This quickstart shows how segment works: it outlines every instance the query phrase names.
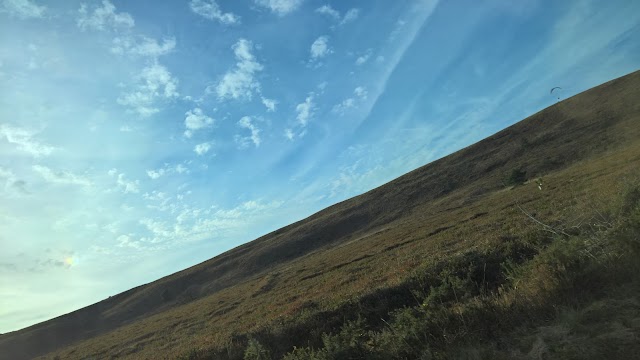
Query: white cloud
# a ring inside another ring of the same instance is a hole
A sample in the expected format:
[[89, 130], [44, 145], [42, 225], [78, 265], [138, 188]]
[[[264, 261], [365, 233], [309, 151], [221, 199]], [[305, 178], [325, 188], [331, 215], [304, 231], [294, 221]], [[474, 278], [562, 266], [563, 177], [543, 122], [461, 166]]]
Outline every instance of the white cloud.
[[208, 116], [199, 108], [195, 108], [186, 113], [185, 124], [187, 129], [184, 134], [187, 137], [191, 137], [195, 131], [202, 129], [207, 128], [213, 125], [214, 119]]
[[333, 9], [330, 5], [327, 4], [320, 7], [315, 10], [316, 12], [321, 14], [326, 15], [336, 20], [340, 19], [340, 14], [337, 10]]
[[117, 186], [125, 193], [138, 193], [139, 191], [139, 180], [131, 181], [126, 179], [124, 174], [120, 173], [117, 178]]
[[194, 152], [195, 152], [199, 155], [203, 155], [207, 153], [211, 148], [211, 144], [208, 142], [204, 142], [206, 143], [197, 144], [194, 148]]
[[370, 58], [372, 54], [372, 52], [370, 48], [366, 53], [358, 57], [355, 62], [356, 65], [360, 66], [366, 63]]
[[134, 240], [130, 234], [126, 235], [124, 234], [119, 236], [118, 236], [116, 240], [118, 244], [115, 246], [120, 247], [128, 247], [136, 249], [140, 249], [142, 244], [138, 241]]
[[285, 134], [284, 132], [285, 137], [289, 140], [293, 140], [294, 136], [293, 130], [288, 128], [286, 129], [285, 130]]
[[332, 112], [342, 115], [355, 106], [355, 100], [352, 98], [347, 98], [340, 103], [335, 105], [332, 109]]
[[178, 174], [187, 173], [189, 171], [188, 168], [187, 168], [181, 164], [177, 164], [175, 168], [175, 172], [180, 173]]
[[359, 16], [360, 10], [356, 8], [352, 8], [345, 13], [344, 17], [341, 16], [340, 12], [336, 10], [329, 5], [325, 4], [314, 11], [328, 17], [336, 21], [340, 21], [340, 25], [343, 25], [349, 22], [356, 20]]
[[13, 127], [9, 125], [3, 124], [0, 127], [0, 138], [4, 137], [9, 143], [16, 145], [19, 150], [26, 152], [35, 157], [40, 157], [49, 155], [53, 152], [54, 148], [50, 146], [40, 143], [33, 139], [34, 132], [23, 128]]
[[91, 182], [88, 178], [76, 175], [68, 171], [55, 171], [45, 166], [37, 165], [33, 165], [32, 168], [38, 174], [49, 183], [67, 185], [77, 185], [87, 187], [91, 186]]
[[232, 98], [235, 99], [251, 99], [253, 92], [260, 89], [260, 83], [255, 79], [255, 73], [260, 71], [264, 68], [256, 59], [251, 52], [253, 46], [251, 42], [245, 39], [240, 39], [232, 47], [237, 60], [236, 67], [232, 70], [226, 73], [216, 87], [216, 92], [219, 98], [224, 99]]
[[356, 107], [358, 102], [361, 102], [367, 99], [368, 95], [368, 91], [363, 86], [359, 86], [354, 89], [354, 93], [355, 97], [350, 97], [344, 100], [340, 103], [335, 105], [332, 109], [332, 112], [343, 115], [348, 111]]
[[147, 170], [147, 174], [151, 179], [155, 180], [161, 177], [165, 174], [165, 170], [163, 169], [159, 169], [157, 170]]
[[321, 58], [329, 54], [331, 51], [328, 46], [328, 36], [319, 36], [312, 44], [310, 50], [311, 55], [312, 59], [316, 59]]
[[250, 117], [244, 116], [239, 120], [238, 125], [242, 128], [250, 130], [251, 134], [247, 137], [237, 137], [236, 140], [241, 148], [248, 146], [248, 141], [251, 141], [257, 147], [260, 145], [261, 141], [259, 128], [253, 123]]
[[352, 8], [345, 14], [341, 22], [341, 25], [343, 25], [352, 21], [356, 20], [359, 16], [360, 10], [356, 8]]
[[160, 111], [156, 106], [156, 102], [161, 99], [169, 99], [178, 97], [177, 86], [177, 81], [165, 67], [156, 63], [143, 69], [141, 73], [138, 77], [138, 85], [136, 90], [125, 94], [117, 100], [119, 104], [130, 107], [136, 112], [142, 116], [149, 116]]
[[135, 23], [133, 17], [129, 14], [125, 12], [117, 13], [114, 5], [109, 0], [103, 0], [102, 5], [95, 8], [93, 12], [89, 13], [86, 4], [82, 4], [78, 12], [77, 26], [83, 30], [91, 29], [104, 31], [105, 30], [117, 30], [122, 29], [126, 30], [132, 28]]
[[191, 10], [195, 13], [201, 16], [210, 20], [216, 20], [223, 24], [238, 24], [240, 21], [240, 17], [232, 13], [223, 13], [219, 6], [215, 0], [191, 0], [189, 5]]
[[17, 178], [15, 174], [9, 169], [4, 168], [0, 166], [0, 183], [3, 183], [3, 189], [7, 194], [16, 195], [24, 195], [29, 193], [26, 188], [26, 182]]
[[16, 17], [23, 19], [32, 18], [42, 18], [46, 10], [46, 6], [41, 6], [29, 0], [3, 0], [0, 6], [0, 13], [5, 12], [11, 16]]
[[276, 100], [270, 99], [263, 97], [262, 98], [262, 102], [265, 107], [266, 107], [268, 112], [273, 112], [276, 110], [276, 106], [278, 103]]
[[268, 9], [272, 12], [280, 16], [283, 16], [297, 9], [301, 4], [304, 0], [255, 0], [255, 3], [260, 6], [264, 7]]
[[366, 88], [362, 87], [363, 86], [359, 86], [354, 89], [354, 94], [358, 97], [364, 100], [365, 99], [367, 99], [368, 92], [367, 92]]
[[124, 125], [119, 128], [119, 131], [124, 132], [132, 132], [133, 130], [130, 126], [126, 125]]
[[186, 173], [190, 170], [182, 164], [178, 164], [174, 166], [168, 164], [164, 164], [164, 167], [156, 169], [148, 170], [146, 172], [151, 179], [155, 180], [163, 176], [172, 174], [176, 173], [181, 174]]
[[296, 117], [301, 126], [306, 126], [308, 122], [313, 115], [315, 105], [313, 102], [313, 93], [305, 99], [305, 102], [301, 103], [296, 106], [297, 117]]
[[156, 40], [145, 36], [140, 36], [139, 38], [135, 39], [131, 37], [118, 37], [114, 38], [112, 47], [110, 48], [111, 52], [118, 54], [126, 54], [150, 57], [156, 58], [169, 53], [174, 50], [176, 43], [175, 39], [173, 38], [164, 39], [162, 43], [160, 43]]

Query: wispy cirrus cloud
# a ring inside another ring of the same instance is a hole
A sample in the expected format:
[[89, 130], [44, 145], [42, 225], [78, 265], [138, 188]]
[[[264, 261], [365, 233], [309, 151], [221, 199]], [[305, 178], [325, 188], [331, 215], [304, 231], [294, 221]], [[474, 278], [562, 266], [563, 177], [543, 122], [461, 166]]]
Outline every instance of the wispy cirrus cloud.
[[15, 145], [18, 150], [25, 152], [32, 156], [37, 158], [50, 155], [54, 151], [54, 147], [42, 143], [34, 139], [35, 132], [25, 128], [16, 127], [5, 124], [0, 124], [0, 138], [4, 137], [7, 142]]
[[231, 47], [237, 60], [235, 68], [227, 72], [222, 78], [215, 88], [215, 92], [220, 99], [232, 99], [236, 100], [245, 99], [251, 99], [254, 92], [260, 90], [260, 83], [255, 79], [255, 74], [263, 70], [263, 65], [258, 62], [256, 58], [252, 53], [253, 47], [251, 41], [241, 38]]
[[230, 12], [224, 13], [220, 8], [220, 7], [215, 0], [191, 0], [189, 4], [190, 9], [196, 14], [201, 16], [207, 19], [212, 20], [218, 21], [223, 24], [231, 25], [240, 23], [240, 17]]
[[117, 54], [123, 54], [139, 56], [156, 58], [169, 53], [175, 49], [176, 43], [175, 38], [170, 38], [164, 39], [161, 43], [154, 39], [143, 36], [134, 37], [132, 37], [118, 37], [114, 38], [110, 52]]
[[11, 196], [19, 195], [25, 195], [30, 194], [26, 187], [27, 185], [26, 181], [18, 178], [11, 169], [4, 168], [0, 166], [0, 184], [2, 184], [0, 191], [4, 191], [4, 193]]
[[183, 164], [184, 163], [180, 163], [176, 165], [165, 164], [164, 167], [148, 170], [146, 172], [149, 177], [153, 180], [157, 180], [163, 176], [171, 174], [188, 174], [190, 169]]
[[345, 14], [341, 21], [341, 25], [351, 22], [355, 20], [359, 17], [360, 13], [360, 9], [354, 8], [353, 8], [349, 10]]
[[84, 187], [88, 187], [92, 185], [91, 181], [88, 177], [75, 174], [69, 171], [63, 170], [55, 171], [47, 166], [37, 165], [33, 165], [32, 170], [38, 174], [46, 181], [53, 184], [68, 185], [76, 185]]
[[0, 4], [0, 13], [7, 13], [11, 16], [23, 19], [36, 18], [42, 18], [45, 13], [47, 8], [32, 1], [28, 0], [3, 0]]
[[283, 16], [288, 14], [296, 10], [303, 2], [303, 0], [255, 0], [255, 4], [259, 6], [263, 7], [269, 10], [273, 13], [279, 16]]
[[339, 20], [341, 16], [339, 11], [338, 11], [333, 8], [328, 4], [326, 4], [316, 9], [315, 12], [322, 14], [331, 18], [335, 20]]
[[115, 6], [108, 0], [102, 0], [102, 6], [94, 7], [91, 11], [86, 4], [82, 4], [78, 11], [78, 17], [76, 23], [81, 30], [117, 31], [122, 30], [128, 30], [134, 27], [135, 22], [132, 16], [125, 12], [117, 12]]

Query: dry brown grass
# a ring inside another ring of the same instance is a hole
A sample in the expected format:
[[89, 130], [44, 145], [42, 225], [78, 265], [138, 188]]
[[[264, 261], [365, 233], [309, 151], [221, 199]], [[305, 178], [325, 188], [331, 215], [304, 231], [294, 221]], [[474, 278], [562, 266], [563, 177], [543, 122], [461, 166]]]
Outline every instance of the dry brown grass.
[[[196, 349], [235, 349], [234, 345], [244, 339], [241, 335], [300, 321], [319, 313], [335, 311], [368, 295], [405, 283], [415, 269], [470, 249], [487, 250], [499, 245], [507, 239], [524, 237], [539, 225], [523, 214], [518, 205], [539, 220], [557, 227], [571, 227], [571, 214], [583, 214], [614, 197], [628, 178], [638, 175], [640, 160], [640, 73], [634, 73], [562, 102], [472, 146], [414, 171], [370, 192], [331, 207], [317, 214], [191, 268], [66, 316], [0, 337], [0, 352], [24, 358], [55, 350], [43, 357], [80, 358], [174, 358]], [[512, 188], [503, 186], [503, 178], [515, 167], [526, 169], [529, 180], [543, 176], [543, 191], [533, 181]]]

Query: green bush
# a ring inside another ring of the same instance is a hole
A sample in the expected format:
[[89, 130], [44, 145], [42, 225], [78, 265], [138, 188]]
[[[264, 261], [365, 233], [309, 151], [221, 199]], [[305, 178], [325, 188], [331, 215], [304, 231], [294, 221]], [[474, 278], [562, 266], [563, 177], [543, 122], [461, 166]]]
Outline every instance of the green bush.
[[526, 180], [526, 171], [525, 171], [520, 168], [514, 168], [509, 175], [505, 180], [506, 185], [510, 185], [512, 186], [519, 185], [525, 182]]
[[270, 354], [268, 350], [264, 348], [264, 346], [254, 339], [249, 339], [247, 347], [244, 353], [244, 360], [271, 360]]

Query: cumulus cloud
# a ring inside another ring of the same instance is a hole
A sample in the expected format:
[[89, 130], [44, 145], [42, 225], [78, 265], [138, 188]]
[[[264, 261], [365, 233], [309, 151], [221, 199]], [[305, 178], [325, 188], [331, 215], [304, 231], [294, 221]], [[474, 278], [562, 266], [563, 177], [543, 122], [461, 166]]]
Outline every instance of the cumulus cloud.
[[129, 14], [125, 12], [116, 13], [116, 8], [109, 0], [102, 0], [102, 6], [94, 7], [93, 11], [89, 11], [87, 4], [82, 4], [78, 11], [77, 26], [82, 30], [95, 30], [106, 31], [110, 30], [114, 31], [119, 30], [127, 30], [133, 27], [135, 23], [133, 17]]
[[363, 86], [357, 86], [353, 92], [354, 96], [348, 98], [337, 104], [332, 108], [332, 112], [338, 114], [343, 115], [350, 110], [356, 107], [358, 103], [359, 103], [367, 99], [368, 95], [368, 91]]
[[364, 100], [367, 98], [368, 94], [367, 89], [361, 86], [359, 86], [354, 89], [354, 93], [357, 97], [362, 99]]
[[366, 63], [370, 58], [372, 54], [372, 50], [370, 48], [366, 53], [358, 57], [355, 62], [356, 65], [360, 66]]
[[74, 174], [68, 171], [55, 171], [48, 167], [39, 165], [33, 165], [32, 167], [33, 171], [39, 174], [42, 178], [48, 182], [53, 184], [70, 185], [76, 185], [86, 187], [88, 187], [92, 185], [91, 181], [88, 178]]
[[313, 115], [314, 110], [315, 106], [313, 99], [314, 95], [312, 94], [306, 98], [304, 102], [297, 105], [296, 108], [297, 115], [296, 117], [298, 121], [301, 126], [306, 126], [308, 122]]
[[34, 133], [33, 131], [4, 124], [0, 124], [0, 138], [5, 138], [7, 142], [16, 145], [17, 149], [25, 152], [36, 158], [49, 155], [53, 152], [54, 148], [48, 145], [43, 144], [33, 139]]
[[328, 46], [328, 36], [320, 36], [311, 44], [310, 52], [312, 60], [315, 60], [323, 57], [327, 55], [331, 52], [330, 48]]
[[249, 116], [244, 116], [239, 120], [238, 125], [242, 128], [246, 129], [250, 131], [250, 135], [245, 137], [239, 136], [236, 137], [236, 141], [240, 147], [240, 148], [244, 148], [248, 146], [251, 142], [257, 147], [260, 145], [261, 141], [259, 128], [254, 124]]
[[138, 76], [138, 84], [135, 91], [129, 92], [118, 98], [118, 103], [122, 105], [127, 106], [142, 116], [149, 116], [159, 111], [156, 104], [158, 100], [165, 100], [178, 97], [177, 86], [177, 81], [165, 67], [157, 63], [144, 68]]
[[127, 180], [124, 173], [119, 173], [117, 179], [117, 185], [120, 190], [124, 193], [138, 193], [139, 191], [139, 180], [131, 181], [133, 180]]
[[164, 39], [161, 43], [154, 39], [143, 36], [137, 38], [129, 37], [118, 37], [114, 38], [112, 47], [110, 49], [112, 53], [119, 54], [125, 54], [156, 58], [160, 56], [165, 55], [173, 51], [176, 45], [176, 40], [173, 38]]
[[46, 10], [45, 6], [38, 5], [34, 2], [29, 0], [3, 0], [0, 6], [0, 13], [7, 13], [11, 16], [23, 19], [34, 18], [42, 18]]
[[269, 9], [273, 13], [277, 14], [279, 16], [283, 16], [297, 9], [301, 4], [304, 0], [255, 0], [255, 4], [262, 7]]
[[195, 108], [186, 113], [185, 122], [185, 127], [188, 129], [183, 133], [187, 137], [191, 137], [195, 131], [210, 127], [214, 124], [214, 119], [208, 116], [199, 108]]
[[174, 166], [169, 164], [164, 164], [164, 167], [156, 169], [148, 170], [146, 172], [149, 177], [154, 180], [158, 179], [163, 176], [176, 173], [181, 174], [189, 172], [188, 168], [182, 164], [178, 164]]
[[238, 24], [240, 21], [240, 17], [232, 13], [223, 13], [219, 6], [215, 0], [191, 0], [189, 4], [190, 8], [194, 13], [199, 15], [207, 19], [212, 20], [218, 21], [223, 24]]
[[120, 247], [127, 247], [136, 249], [140, 249], [142, 245], [140, 241], [138, 241], [134, 240], [131, 234], [125, 234], [118, 236], [116, 239], [117, 245], [115, 246]]
[[262, 97], [262, 102], [265, 107], [266, 107], [268, 112], [273, 112], [276, 110], [276, 106], [278, 102], [275, 100]]
[[155, 180], [161, 177], [165, 174], [165, 170], [163, 169], [160, 169], [156, 170], [147, 170], [146, 172], [149, 177], [154, 180]]
[[211, 143], [207, 142], [199, 144], [197, 144], [194, 148], [194, 152], [200, 156], [206, 154], [211, 148]]
[[219, 98], [224, 99], [251, 99], [253, 92], [260, 89], [260, 84], [255, 78], [255, 74], [263, 69], [263, 65], [259, 63], [251, 52], [253, 47], [252, 43], [245, 39], [241, 39], [232, 46], [237, 62], [235, 68], [226, 73], [218, 84], [215, 90]]
[[293, 130], [289, 128], [287, 128], [286, 130], [285, 128], [284, 136], [289, 140], [293, 140], [294, 136], [295, 136]]

